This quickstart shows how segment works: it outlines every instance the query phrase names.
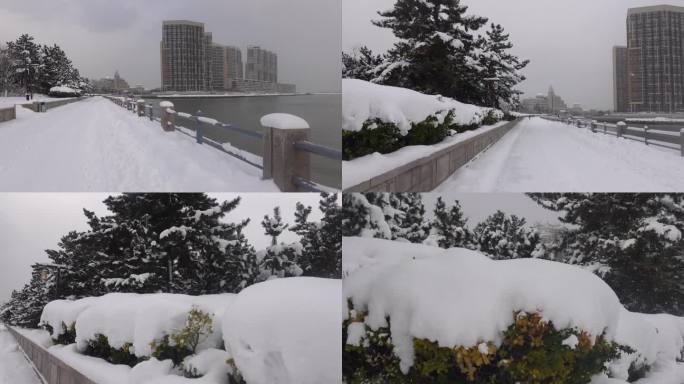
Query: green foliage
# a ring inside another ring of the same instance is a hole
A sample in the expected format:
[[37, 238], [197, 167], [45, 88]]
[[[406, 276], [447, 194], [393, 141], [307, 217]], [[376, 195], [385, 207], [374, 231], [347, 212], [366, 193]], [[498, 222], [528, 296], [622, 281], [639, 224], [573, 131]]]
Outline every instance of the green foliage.
[[[76, 335], [75, 323], [71, 323], [68, 327], [64, 322], [61, 322], [61, 326], [62, 330], [61, 334], [56, 338], [53, 337], [52, 339], [55, 344], [68, 345], [75, 343]], [[52, 336], [54, 333], [54, 329], [49, 325], [44, 326]]]
[[178, 332], [166, 335], [160, 340], [151, 342], [152, 356], [160, 360], [171, 359], [176, 367], [180, 365], [186, 357], [195, 354], [198, 344], [202, 341], [203, 337], [212, 333], [212, 316], [194, 307], [188, 314], [186, 321], [185, 327]]
[[247, 384], [242, 375], [238, 369], [234, 361], [235, 360], [231, 358], [226, 361], [226, 362], [230, 367], [228, 374], [229, 383], [234, 384]]
[[[393, 123], [384, 122], [377, 118], [367, 120], [359, 131], [342, 131], [343, 151], [343, 160], [350, 160], [377, 152], [383, 154], [394, 152], [403, 147], [419, 145], [432, 145], [442, 142], [452, 132], [460, 133], [478, 128], [480, 124], [473, 124], [461, 125], [454, 122], [455, 112], [452, 110], [447, 112], [442, 121], [435, 115], [431, 115], [421, 122], [411, 123], [411, 127], [406, 135], [402, 136], [398, 127]], [[490, 111], [483, 121], [487, 120], [487, 125], [495, 124], [498, 120], [494, 112]]]
[[95, 357], [101, 358], [113, 364], [124, 364], [133, 367], [140, 361], [130, 350], [132, 343], [126, 343], [119, 349], [111, 347], [106, 336], [102, 334], [97, 334], [94, 339], [88, 341], [84, 354]]
[[[343, 376], [346, 382], [354, 384], [371, 383], [454, 383], [511, 384], [518, 383], [541, 384], [585, 384], [590, 382], [592, 376], [605, 371], [605, 363], [618, 358], [622, 352], [632, 353], [628, 348], [606, 340], [603, 335], [593, 338], [584, 331], [575, 329], [556, 329], [552, 323], [544, 320], [539, 313], [515, 312], [512, 323], [503, 334], [503, 341], [499, 347], [490, 342], [484, 342], [485, 345], [444, 347], [433, 341], [422, 339], [414, 339], [414, 364], [406, 375], [399, 370], [399, 360], [394, 353], [389, 328], [371, 330], [368, 326], [361, 346], [343, 345], [343, 357], [344, 361]], [[343, 342], [347, 339], [346, 329], [349, 324], [363, 321], [365, 314], [354, 316], [343, 323]], [[573, 348], [563, 343], [571, 336], [577, 337], [577, 345]], [[481, 350], [486, 347], [486, 354]]]
[[496, 114], [494, 110], [489, 110], [482, 120], [482, 125], [487, 126], [493, 125], [499, 122], [500, 121]]

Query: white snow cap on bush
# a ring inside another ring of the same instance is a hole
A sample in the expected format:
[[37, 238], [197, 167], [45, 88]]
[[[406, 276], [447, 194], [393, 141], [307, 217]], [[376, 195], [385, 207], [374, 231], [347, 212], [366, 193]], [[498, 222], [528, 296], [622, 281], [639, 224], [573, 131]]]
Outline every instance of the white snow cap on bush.
[[450, 250], [374, 239], [346, 238], [344, 245], [358, 243], [352, 249], [364, 249], [364, 257], [355, 256], [345, 247], [345, 257], [371, 261], [372, 265], [359, 267], [345, 279], [344, 297], [351, 298], [357, 311], [368, 310], [366, 324], [374, 329], [387, 326], [386, 317], [390, 316], [392, 340], [401, 363], [401, 368], [405, 373], [413, 364], [413, 338], [433, 340], [444, 346], [475, 346], [482, 342], [491, 341], [498, 345], [501, 341], [503, 332], [513, 321], [513, 311], [540, 312], [545, 319], [553, 322], [556, 328], [578, 328], [596, 336], [606, 332], [608, 338], [612, 339], [618, 327], [621, 306], [616, 295], [601, 279], [589, 272], [573, 266], [543, 260], [525, 259], [494, 261], [477, 252], [455, 248]]
[[[449, 111], [454, 111], [454, 122], [462, 125], [476, 123], [480, 123], [491, 109], [463, 103], [450, 98], [424, 94], [404, 88], [386, 86], [355, 79], [342, 79], [343, 97], [343, 120], [342, 129], [349, 131], [359, 131], [367, 120], [377, 118], [384, 122], [396, 124], [403, 135], [407, 134], [411, 127], [411, 123], [423, 122], [429, 115], [436, 115], [441, 124]], [[498, 118], [503, 116], [502, 111], [494, 110]]]
[[52, 336], [56, 338], [61, 332], [61, 323], [70, 324], [75, 323], [77, 348], [83, 352], [89, 340], [94, 340], [99, 333], [106, 336], [110, 345], [115, 348], [120, 348], [127, 343], [133, 344], [132, 352], [139, 357], [150, 356], [152, 352], [150, 345], [152, 341], [161, 339], [164, 335], [177, 332], [183, 328], [189, 311], [194, 307], [213, 315], [213, 334], [209, 335], [198, 347], [199, 350], [218, 346], [222, 337], [220, 320], [226, 307], [230, 305], [235, 295], [231, 294], [196, 296], [169, 294], [135, 294], [113, 293], [98, 297], [93, 297], [72, 301], [61, 300], [49, 303], [43, 310], [41, 321], [52, 326], [57, 333]]
[[239, 293], [223, 319], [223, 335], [226, 347], [233, 357], [238, 368], [247, 382], [251, 384], [298, 384], [341, 383], [341, 363], [340, 299], [342, 290], [340, 280], [299, 277], [272, 280], [250, 286]]

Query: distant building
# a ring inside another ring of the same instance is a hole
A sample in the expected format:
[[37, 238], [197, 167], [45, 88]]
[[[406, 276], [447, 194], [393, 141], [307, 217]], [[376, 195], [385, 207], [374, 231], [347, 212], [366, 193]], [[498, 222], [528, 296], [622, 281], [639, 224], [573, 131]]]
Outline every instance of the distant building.
[[108, 77], [98, 80], [94, 81], [92, 85], [95, 91], [99, 93], [122, 93], [129, 90], [130, 86], [126, 80], [122, 78], [117, 70], [113, 77]]
[[208, 37], [205, 32], [203, 23], [184, 20], [174, 20], [170, 21], [164, 21], [162, 26], [161, 57], [162, 91], [205, 91], [209, 83], [208, 72], [209, 65], [206, 54]]
[[262, 49], [257, 46], [251, 46], [247, 48], [247, 60], [245, 74], [245, 79], [274, 83], [278, 83], [278, 66], [277, 55], [270, 51]]
[[234, 81], [244, 79], [244, 67], [242, 59], [242, 53], [239, 47], [227, 46], [223, 48], [224, 62], [224, 73], [223, 77], [224, 85], [223, 89], [230, 90], [234, 88]]
[[616, 112], [629, 112], [628, 91], [628, 73], [627, 69], [628, 61], [628, 50], [626, 46], [615, 46], [613, 49], [613, 76], [614, 110]]
[[[625, 67], [620, 63], [614, 64], [615, 72], [615, 103], [617, 111], [642, 112], [660, 112], [671, 113], [684, 111], [684, 7], [665, 5], [630, 8], [627, 17], [627, 38], [626, 57], [622, 51], [618, 51], [618, 61], [626, 60]], [[626, 78], [626, 93], [623, 87]], [[626, 109], [623, 103], [628, 104]]]
[[226, 64], [224, 51], [224, 47], [218, 44], [213, 43], [209, 49], [210, 69], [210, 80], [209, 89], [214, 90], [224, 90], [224, 76]]
[[529, 113], [556, 113], [567, 110], [567, 106], [564, 100], [559, 96], [555, 94], [553, 87], [550, 87], [546, 95], [540, 94], [533, 98], [523, 99], [521, 103], [523, 111]]

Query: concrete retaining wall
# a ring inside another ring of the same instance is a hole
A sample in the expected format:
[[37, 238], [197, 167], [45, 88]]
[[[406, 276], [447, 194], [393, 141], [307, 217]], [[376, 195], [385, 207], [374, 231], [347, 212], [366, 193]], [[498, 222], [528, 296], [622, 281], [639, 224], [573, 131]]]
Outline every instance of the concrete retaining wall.
[[[46, 106], [48, 110], [83, 100], [86, 97], [80, 97], [76, 98], [66, 99], [61, 100], [45, 101]], [[38, 102], [32, 102], [34, 103], [20, 104], [25, 108], [29, 109], [35, 112], [38, 112]]]
[[13, 107], [3, 108], [0, 109], [0, 122], [3, 122], [11, 120], [16, 119], [16, 109], [13, 105]]
[[467, 163], [485, 149], [497, 141], [518, 124], [520, 118], [498, 127], [443, 149], [427, 157], [416, 160], [350, 188], [344, 190], [347, 192], [431, 192], [461, 167]]
[[23, 351], [34, 364], [43, 377], [44, 377], [48, 384], [97, 384], [85, 376], [50, 353], [45, 349], [19, 333], [10, 327], [6, 327], [15, 338]]

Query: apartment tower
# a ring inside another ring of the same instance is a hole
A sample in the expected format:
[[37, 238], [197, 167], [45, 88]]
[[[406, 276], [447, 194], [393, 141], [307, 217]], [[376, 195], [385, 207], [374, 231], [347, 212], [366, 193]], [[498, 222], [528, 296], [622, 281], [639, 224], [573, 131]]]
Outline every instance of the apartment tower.
[[208, 43], [212, 37], [204, 32], [204, 24], [185, 20], [163, 21], [161, 48], [161, 63], [162, 91], [202, 91], [206, 89], [209, 81], [207, 74], [208, 65], [207, 54]]
[[[684, 111], [684, 7], [665, 5], [656, 5], [629, 9], [627, 19], [627, 39], [626, 58], [623, 52], [618, 51], [618, 58], [614, 59], [616, 107], [620, 107], [620, 99], [626, 99], [627, 112], [652, 112], [671, 113]], [[624, 59], [626, 63], [626, 72], [622, 69]], [[623, 82], [626, 78], [626, 96]]]
[[613, 91], [614, 97], [614, 112], [629, 112], [628, 91], [628, 72], [627, 68], [628, 56], [628, 50], [626, 46], [615, 46], [613, 49], [613, 81], [614, 87]]
[[247, 60], [245, 74], [245, 79], [270, 83], [278, 83], [277, 55], [270, 51], [262, 49], [257, 46], [247, 47]]

